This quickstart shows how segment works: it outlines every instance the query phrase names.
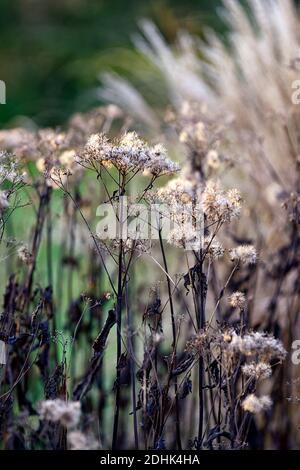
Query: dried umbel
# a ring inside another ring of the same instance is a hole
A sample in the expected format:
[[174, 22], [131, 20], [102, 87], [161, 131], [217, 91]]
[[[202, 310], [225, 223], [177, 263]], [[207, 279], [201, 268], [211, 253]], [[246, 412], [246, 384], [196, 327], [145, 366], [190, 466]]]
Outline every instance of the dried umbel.
[[168, 111], [166, 117], [167, 122], [173, 126], [178, 134], [179, 141], [183, 144], [187, 159], [193, 172], [204, 182], [207, 176], [224, 168], [229, 159], [224, 156], [220, 145], [224, 138], [227, 125], [224, 119], [224, 114], [220, 120], [214, 115], [210, 111], [204, 102], [194, 102], [186, 98], [182, 103], [174, 107], [172, 111]]
[[223, 246], [219, 241], [214, 238], [210, 237], [206, 237], [204, 240], [204, 254], [208, 256], [209, 260], [212, 261], [217, 260], [223, 257], [225, 250]]
[[272, 359], [276, 359], [279, 361], [283, 361], [285, 358], [287, 353], [281, 341], [275, 338], [271, 335], [261, 332], [253, 332], [243, 335], [238, 335], [237, 333], [233, 332], [231, 336], [231, 340], [228, 342], [228, 346], [231, 351], [243, 354], [248, 357], [257, 357], [262, 362], [269, 363]]
[[139, 171], [148, 173], [154, 177], [162, 175], [175, 173], [179, 170], [179, 166], [168, 158], [166, 150], [162, 145], [158, 144], [154, 146], [150, 146], [140, 138], [133, 131], [124, 135], [119, 139], [111, 143], [108, 138], [102, 134], [94, 134], [90, 136], [83, 150], [78, 156], [78, 161], [84, 165], [93, 165], [98, 164], [106, 166], [113, 166], [123, 172]]
[[258, 397], [253, 394], [251, 394], [246, 397], [242, 403], [242, 406], [243, 410], [255, 414], [259, 413], [263, 411], [268, 411], [272, 406], [272, 401], [269, 396], [266, 396]]
[[[175, 224], [175, 228], [171, 232], [167, 242], [176, 246], [185, 248], [190, 245], [197, 249], [203, 248], [205, 253], [211, 261], [222, 257], [225, 251], [221, 244], [215, 237], [223, 223], [228, 222], [239, 216], [241, 207], [241, 198], [237, 190], [233, 189], [226, 191], [222, 190], [219, 184], [211, 182], [208, 183], [203, 190], [202, 184], [192, 175], [189, 168], [185, 167], [179, 177], [172, 180], [163, 187], [158, 190], [156, 194], [159, 202], [168, 205], [167, 215]], [[204, 238], [205, 218], [208, 226], [214, 226], [211, 235]]]
[[205, 351], [209, 351], [211, 342], [213, 341], [213, 337], [208, 330], [206, 331], [202, 330], [204, 331], [201, 331], [197, 334], [190, 340], [186, 343], [186, 350], [194, 355], [204, 354]]
[[20, 260], [26, 264], [29, 265], [33, 262], [33, 257], [28, 248], [26, 245], [21, 245], [17, 250], [17, 254]]
[[194, 147], [202, 147], [202, 151], [206, 150], [207, 143], [207, 139], [205, 127], [204, 123], [200, 121], [193, 123], [191, 122], [186, 124], [180, 132], [179, 139], [182, 143], [185, 143], [190, 145], [193, 143]]
[[229, 296], [229, 303], [231, 307], [235, 308], [239, 308], [240, 310], [244, 309], [244, 308], [246, 304], [246, 299], [245, 294], [239, 291], [236, 291]]
[[54, 400], [46, 400], [41, 402], [39, 410], [40, 417], [44, 420], [52, 421], [53, 422], [57, 422], [66, 427], [71, 429], [77, 426], [81, 415], [81, 406], [79, 401], [74, 402], [70, 401], [68, 402], [61, 399], [56, 399]]
[[178, 177], [171, 180], [163, 187], [158, 189], [157, 194], [157, 198], [161, 203], [172, 204], [187, 204], [193, 202], [198, 202], [196, 198], [200, 196], [199, 188], [195, 180], [189, 178], [189, 174], [183, 169]]
[[219, 221], [225, 222], [230, 221], [240, 215], [241, 205], [241, 197], [239, 193], [236, 189], [232, 189], [226, 192], [221, 189], [219, 184], [212, 182], [208, 182], [202, 195], [202, 204], [204, 212], [208, 220], [215, 222]]
[[[150, 248], [150, 242], [147, 240], [139, 239], [137, 235], [137, 231], [132, 233], [128, 232], [128, 236], [126, 239], [122, 240], [122, 250], [123, 248], [125, 254], [134, 253], [139, 254], [146, 253]], [[119, 239], [114, 239], [112, 242], [112, 249], [116, 251], [117, 253], [120, 248], [121, 244], [121, 240]], [[106, 248], [107, 248], [107, 243], [105, 244]]]
[[270, 364], [264, 362], [260, 362], [258, 363], [254, 363], [246, 364], [242, 366], [242, 371], [245, 376], [258, 380], [261, 380], [266, 379], [270, 377], [272, 373], [272, 370]]
[[234, 262], [235, 262], [247, 265], [251, 265], [256, 263], [257, 261], [257, 253], [255, 248], [251, 245], [241, 245], [231, 250], [230, 251], [230, 257], [233, 263]]
[[201, 231], [196, 230], [194, 226], [190, 223], [184, 223], [180, 224], [176, 224], [176, 227], [170, 231], [169, 235], [167, 240], [169, 244], [180, 248], [189, 249], [194, 249], [199, 250], [201, 246]]
[[[26, 173], [21, 171], [19, 163], [14, 155], [6, 151], [2, 151], [0, 148], [0, 216], [2, 217], [7, 209], [14, 210], [17, 204], [17, 200], [15, 196], [20, 189], [24, 186]], [[4, 227], [5, 223], [5, 219], [3, 217], [1, 223], [1, 231]]]
[[36, 139], [36, 156], [44, 158], [47, 160], [56, 158], [60, 153], [68, 148], [70, 143], [67, 134], [56, 129], [46, 128], [38, 131]]
[[[24, 131], [24, 135], [21, 134], [20, 138], [23, 145], [16, 140], [9, 148], [19, 157], [22, 157], [23, 162], [33, 161], [37, 162], [38, 168], [49, 168], [56, 160], [61, 152], [69, 148], [70, 144], [70, 141], [67, 134], [58, 129], [46, 128], [44, 129], [39, 129], [33, 132]], [[8, 132], [18, 133], [14, 130], [13, 130]]]
[[7, 151], [3, 151], [2, 152], [0, 148], [0, 185], [7, 181], [11, 185], [16, 186], [24, 182], [24, 177], [25, 179], [26, 174], [20, 170], [20, 165], [15, 156]]

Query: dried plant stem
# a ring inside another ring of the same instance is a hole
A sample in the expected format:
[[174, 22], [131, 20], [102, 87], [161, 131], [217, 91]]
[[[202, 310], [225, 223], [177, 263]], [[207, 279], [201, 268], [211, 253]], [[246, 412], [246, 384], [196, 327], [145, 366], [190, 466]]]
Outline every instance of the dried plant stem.
[[[202, 353], [199, 358], [199, 369], [198, 384], [199, 406], [199, 411], [198, 434], [198, 438], [197, 445], [198, 443], [198, 448], [202, 448], [203, 430], [204, 408], [204, 361]], [[205, 276], [203, 270], [203, 259], [202, 250], [200, 250], [199, 275], [199, 291], [197, 296], [198, 298], [198, 315], [197, 322], [199, 330], [203, 329], [205, 325], [205, 305], [206, 291], [206, 287], [204, 283]]]
[[132, 396], [133, 417], [134, 435], [135, 449], [139, 448], [138, 430], [137, 417], [136, 389], [135, 376], [134, 348], [132, 337], [133, 328], [132, 321], [132, 317], [130, 308], [129, 303], [129, 295], [128, 278], [125, 285], [125, 298], [127, 314], [128, 343], [128, 348], [130, 355], [129, 359], [131, 380]]
[[123, 195], [125, 187], [125, 176], [120, 174], [119, 193], [119, 199], [121, 203], [119, 221], [120, 227], [119, 240], [118, 271], [117, 300], [117, 306], [116, 310], [117, 314], [117, 362], [116, 387], [116, 391], [115, 408], [113, 430], [112, 448], [114, 451], [117, 447], [118, 429], [120, 409], [120, 397], [121, 385], [120, 381], [121, 375], [120, 361], [122, 352], [122, 334], [121, 330], [122, 326], [122, 311], [123, 289], [123, 264], [124, 260], [123, 237], [123, 205], [121, 197]]
[[[163, 243], [161, 229], [159, 229], [159, 239], [163, 260], [164, 268], [167, 274], [166, 276], [170, 309], [171, 314], [172, 334], [173, 339], [172, 346], [173, 350], [171, 363], [170, 366], [169, 376], [173, 375], [172, 374], [173, 368], [176, 368], [177, 357], [176, 350], [176, 329], [174, 308], [172, 294], [171, 285], [168, 273], [168, 268], [166, 256]], [[176, 428], [176, 439], [178, 451], [182, 449], [180, 430], [180, 420], [179, 407], [178, 388], [177, 379], [175, 376], [174, 381], [175, 405], [176, 420], [175, 424]]]
[[39, 206], [37, 214], [37, 219], [34, 232], [32, 246], [31, 250], [32, 256], [32, 261], [25, 284], [24, 289], [24, 295], [23, 304], [21, 308], [24, 312], [28, 309], [30, 302], [31, 293], [34, 277], [35, 268], [41, 240], [45, 220], [47, 213], [47, 205], [49, 204], [50, 192], [49, 188], [46, 183], [42, 188], [40, 193], [38, 191], [39, 197]]

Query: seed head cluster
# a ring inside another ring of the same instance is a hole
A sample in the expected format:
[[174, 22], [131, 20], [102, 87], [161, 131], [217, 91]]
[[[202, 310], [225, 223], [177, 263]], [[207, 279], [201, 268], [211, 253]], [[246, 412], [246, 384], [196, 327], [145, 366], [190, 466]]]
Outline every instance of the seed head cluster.
[[72, 401], [67, 402], [61, 399], [57, 399], [53, 400], [46, 400], [40, 403], [39, 413], [42, 419], [50, 421], [59, 423], [67, 428], [72, 428], [76, 427], [79, 421], [81, 414], [81, 406], [79, 401], [72, 402]]
[[179, 170], [179, 166], [167, 157], [167, 152], [164, 146], [160, 144], [150, 146], [144, 141], [134, 132], [130, 132], [125, 134], [119, 139], [112, 143], [104, 134], [94, 134], [90, 136], [83, 150], [78, 156], [78, 162], [87, 163], [91, 164], [96, 163], [108, 166], [113, 165], [118, 169], [125, 172], [136, 171], [144, 172], [156, 177], [162, 175], [175, 173]]

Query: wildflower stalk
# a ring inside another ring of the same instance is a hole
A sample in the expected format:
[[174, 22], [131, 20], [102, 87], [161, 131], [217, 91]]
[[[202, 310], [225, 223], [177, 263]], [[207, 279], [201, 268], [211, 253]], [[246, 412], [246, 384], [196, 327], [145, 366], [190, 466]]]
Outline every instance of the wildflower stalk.
[[[203, 430], [204, 408], [204, 362], [203, 355], [200, 353], [199, 362], [198, 390], [199, 402], [199, 411], [198, 434], [198, 441], [197, 439], [198, 448], [202, 447]], [[203, 271], [203, 259], [202, 248], [200, 251], [199, 271], [199, 275], [198, 310], [198, 315], [197, 322], [199, 331], [203, 329], [205, 324], [205, 304], [206, 290], [206, 286], [204, 286], [204, 277], [205, 275]]]
[[123, 208], [123, 203], [121, 197], [124, 193], [125, 189], [125, 175], [120, 174], [119, 193], [120, 210], [119, 215], [119, 243], [118, 266], [117, 303], [116, 311], [117, 315], [117, 357], [116, 368], [117, 372], [116, 377], [116, 387], [115, 408], [113, 430], [112, 448], [114, 451], [117, 447], [118, 431], [120, 408], [120, 397], [121, 385], [120, 381], [121, 375], [120, 361], [122, 352], [122, 334], [121, 330], [122, 326], [122, 311], [123, 289], [123, 264], [124, 260], [123, 245], [123, 223], [124, 219]]
[[[170, 281], [166, 256], [163, 242], [162, 237], [162, 232], [161, 228], [158, 229], [160, 246], [162, 254], [164, 267], [166, 274], [167, 285], [171, 316], [172, 332], [172, 336], [173, 340], [172, 345], [173, 350], [171, 362], [170, 366], [169, 377], [171, 377], [173, 369], [176, 368], [177, 357], [176, 348], [177, 350], [176, 341], [176, 332], [175, 317], [173, 301]], [[178, 388], [177, 379], [175, 376], [174, 381], [175, 405], [176, 420], [175, 424], [176, 428], [176, 439], [178, 450], [182, 449], [181, 439], [180, 432], [180, 420], [179, 407]], [[167, 395], [168, 391], [167, 389], [166, 393]]]
[[130, 355], [129, 360], [130, 370], [130, 374], [132, 393], [133, 422], [134, 432], [134, 437], [135, 449], [138, 450], [139, 446], [137, 416], [136, 390], [135, 377], [134, 349], [132, 337], [133, 331], [132, 319], [131, 310], [129, 304], [129, 292], [128, 279], [127, 277], [125, 287], [125, 298], [127, 314], [128, 343], [128, 348]]
[[[48, 284], [50, 289], [52, 289], [52, 297], [50, 305], [51, 312], [50, 313], [52, 320], [52, 333], [54, 336], [57, 329], [56, 320], [56, 314], [53, 307], [53, 266], [52, 233], [51, 200], [50, 198], [47, 208], [47, 237], [46, 241], [47, 261], [47, 266]], [[58, 362], [58, 352], [57, 343], [54, 346], [54, 357], [57, 364]], [[51, 191], [50, 194], [51, 197]]]
[[32, 261], [27, 278], [25, 282], [23, 303], [22, 307], [23, 311], [26, 311], [29, 305], [30, 301], [31, 293], [34, 277], [34, 275], [38, 253], [41, 241], [44, 224], [47, 213], [47, 207], [49, 203], [50, 193], [49, 187], [45, 183], [41, 190], [38, 190], [39, 200], [39, 204], [35, 228], [31, 250], [32, 256]]

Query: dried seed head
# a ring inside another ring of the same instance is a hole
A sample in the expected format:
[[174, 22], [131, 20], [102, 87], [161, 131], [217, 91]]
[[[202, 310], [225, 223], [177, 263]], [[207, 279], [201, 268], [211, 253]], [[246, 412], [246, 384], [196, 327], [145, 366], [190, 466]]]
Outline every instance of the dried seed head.
[[78, 424], [81, 414], [81, 406], [79, 401], [73, 401], [67, 402], [61, 399], [57, 399], [53, 400], [46, 400], [40, 403], [39, 413], [42, 419], [60, 423], [62, 425], [68, 428], [74, 428]]
[[232, 262], [240, 262], [243, 264], [248, 265], [255, 264], [257, 261], [257, 253], [255, 249], [252, 245], [242, 245], [230, 250], [230, 255]]
[[219, 169], [221, 164], [221, 160], [219, 155], [217, 151], [215, 150], [211, 150], [207, 153], [206, 158], [208, 167], [209, 167], [215, 170]]
[[242, 366], [242, 370], [243, 374], [249, 377], [254, 378], [257, 380], [261, 379], [265, 379], [270, 377], [272, 373], [272, 370], [270, 364], [263, 362], [256, 363], [254, 363], [246, 364]]
[[234, 308], [238, 308], [241, 310], [243, 310], [246, 304], [246, 299], [245, 294], [239, 291], [236, 291], [230, 295], [228, 299], [229, 301], [230, 306]]
[[227, 342], [225, 343], [230, 343], [232, 340], [232, 334], [228, 332], [225, 332], [223, 335], [223, 341]]
[[26, 245], [22, 245], [18, 248], [17, 252], [19, 259], [26, 264], [29, 265], [33, 262], [33, 258], [32, 255], [28, 249]]
[[212, 242], [210, 237], [206, 237], [204, 241], [204, 247], [210, 260], [216, 260], [222, 257], [223, 256], [225, 251], [223, 247], [220, 242], [215, 239]]
[[214, 181], [209, 181], [202, 195], [202, 204], [204, 212], [206, 215], [208, 220], [213, 221], [217, 221], [228, 222], [240, 215], [241, 205], [241, 197], [238, 191], [235, 189], [230, 190], [226, 192], [221, 189], [218, 183], [212, 182]]
[[179, 166], [167, 157], [167, 152], [164, 146], [160, 144], [151, 147], [145, 142], [134, 132], [130, 132], [123, 135], [112, 144], [104, 134], [94, 134], [90, 136], [83, 150], [77, 158], [80, 163], [94, 162], [107, 165], [113, 165], [121, 171], [139, 171], [148, 173], [154, 176], [165, 174], [171, 174], [179, 171]]
[[202, 330], [198, 333], [191, 339], [187, 342], [186, 346], [186, 350], [193, 354], [200, 354], [207, 348], [209, 348], [210, 337], [207, 331]]
[[282, 343], [272, 335], [268, 335], [264, 333], [260, 332], [252, 332], [242, 336], [239, 335], [233, 331], [232, 335], [232, 339], [228, 346], [233, 352], [238, 354], [242, 354], [248, 357], [259, 358], [257, 359], [261, 362], [269, 363], [272, 359], [276, 359], [282, 361], [285, 359], [287, 353]]
[[262, 411], [266, 411], [270, 409], [272, 405], [272, 401], [269, 396], [256, 397], [254, 394], [249, 394], [242, 403], [242, 407], [244, 410], [254, 414], [259, 413]]

